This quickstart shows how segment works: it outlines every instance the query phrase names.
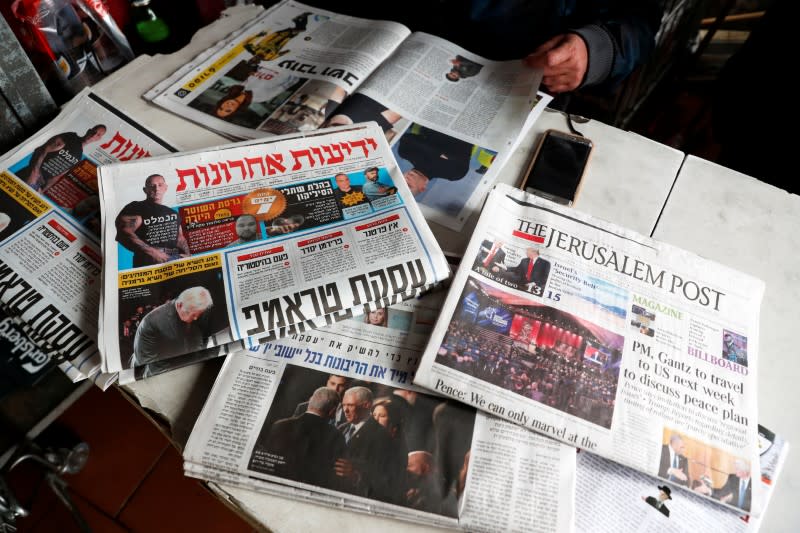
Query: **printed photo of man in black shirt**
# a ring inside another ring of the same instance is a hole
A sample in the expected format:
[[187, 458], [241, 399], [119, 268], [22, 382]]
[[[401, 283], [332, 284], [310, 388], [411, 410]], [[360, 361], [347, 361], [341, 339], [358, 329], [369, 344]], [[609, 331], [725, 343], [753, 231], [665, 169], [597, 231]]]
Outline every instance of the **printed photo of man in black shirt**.
[[133, 267], [137, 267], [158, 264], [190, 255], [188, 245], [182, 231], [178, 215], [173, 209], [162, 204], [168, 186], [162, 175], [154, 174], [146, 179], [143, 189], [146, 196], [146, 200], [129, 202], [116, 217], [117, 241], [133, 253]]

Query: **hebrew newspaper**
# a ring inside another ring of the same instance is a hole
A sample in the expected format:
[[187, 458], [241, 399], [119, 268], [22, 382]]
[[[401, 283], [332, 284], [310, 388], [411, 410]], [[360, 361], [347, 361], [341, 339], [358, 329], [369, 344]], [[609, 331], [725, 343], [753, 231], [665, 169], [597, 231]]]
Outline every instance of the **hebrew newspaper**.
[[103, 388], [113, 382], [115, 375], [99, 374], [101, 362], [97, 344], [102, 258], [100, 243], [101, 221], [97, 179], [97, 166], [105, 164], [137, 160], [174, 151], [169, 145], [90, 92], [85, 91], [70, 102], [54, 120], [40, 132], [0, 158], [0, 301], [9, 315], [24, 327], [31, 340], [37, 343], [74, 382], [91, 376]]
[[[297, 134], [267, 142], [253, 142], [127, 164], [101, 167], [99, 177], [104, 209], [104, 297], [101, 345], [106, 372], [129, 369], [204, 350], [225, 352], [227, 344], [250, 338], [259, 343], [326, 325], [412, 296], [449, 277], [450, 269], [407, 188], [379, 128], [373, 123], [306, 135]], [[366, 195], [367, 182], [385, 191], [379, 198]]]

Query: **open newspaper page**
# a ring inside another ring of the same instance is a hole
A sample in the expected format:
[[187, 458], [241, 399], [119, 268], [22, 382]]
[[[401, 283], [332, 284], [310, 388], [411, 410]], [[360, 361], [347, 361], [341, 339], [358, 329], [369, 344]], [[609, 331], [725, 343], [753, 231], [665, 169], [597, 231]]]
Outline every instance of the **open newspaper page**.
[[[749, 490], [742, 498], [723, 489], [713, 471], [748, 471], [757, 480], [757, 365], [759, 312], [764, 282], [681, 250], [501, 184], [491, 192], [415, 378], [415, 383], [516, 423], [652, 475], [757, 516], [761, 510]], [[715, 480], [711, 487], [703, 482], [706, 476]]]
[[575, 455], [574, 449], [537, 435], [453, 401], [421, 392], [410, 384], [424, 346], [441, 307], [441, 293], [434, 293], [340, 322], [331, 327], [249, 347], [244, 354], [229, 355], [183, 452], [187, 475], [243, 487], [411, 521], [483, 531], [566, 531], [572, 528]]
[[97, 343], [102, 257], [100, 243], [101, 222], [97, 180], [97, 166], [105, 164], [135, 160], [172, 151], [171, 147], [90, 92], [84, 91], [70, 102], [53, 122], [28, 140], [0, 158], [0, 301], [9, 315], [23, 325], [32, 340], [59, 362], [59, 366], [74, 381], [91, 377], [102, 387], [109, 385], [115, 376], [98, 374], [101, 364]]
[[[382, 127], [408, 184], [427, 219], [459, 231], [468, 218], [479, 209], [495, 179], [527, 131], [552, 97], [536, 92], [541, 79], [541, 71], [528, 68], [521, 60], [496, 62], [475, 55], [443, 39], [422, 33], [413, 33], [399, 47], [333, 114], [326, 124], [343, 124], [374, 120]], [[373, 187], [375, 195], [380, 193], [379, 187]]]
[[[694, 533], [698, 531], [720, 531], [746, 533], [754, 533], [759, 530], [760, 520], [714, 504], [697, 495], [675, 490], [659, 480], [589, 453], [580, 453], [578, 457], [576, 497], [576, 530], [581, 532], [608, 531], [629, 531], [661, 533]], [[726, 484], [728, 478], [735, 477], [735, 484], [747, 486], [751, 483], [762, 492], [765, 511], [789, 448], [781, 436], [759, 426], [759, 446], [761, 478], [750, 478], [749, 473], [729, 472], [722, 470], [712, 471], [712, 477], [703, 480], [709, 486]]]
[[201, 55], [145, 95], [155, 103], [177, 114], [234, 138], [245, 139], [317, 129], [334, 110], [411, 32], [399, 23], [353, 18], [286, 0], [266, 12], [244, 28]]
[[[105, 218], [104, 330], [103, 355], [107, 371], [118, 371], [249, 338], [262, 343], [284, 335], [318, 327], [359, 314], [373, 306], [384, 306], [449, 277], [449, 267], [409, 192], [379, 128], [374, 123], [325, 132], [277, 138], [270, 142], [242, 144], [122, 165], [105, 166], [99, 171]], [[393, 190], [391, 194], [371, 201], [361, 190], [366, 174], [373, 172]]]
[[[508, 158], [551, 98], [537, 92], [542, 72], [528, 67], [520, 60], [498, 62], [479, 57], [445, 40], [422, 33], [412, 33], [398, 23], [352, 18], [290, 2], [284, 2], [262, 15], [258, 20], [202, 55], [150, 91], [146, 97], [173, 112], [229, 135], [244, 139], [311, 130], [324, 126], [376, 121], [384, 130], [411, 190], [427, 218], [457, 231], [478, 209]], [[383, 184], [374, 181], [365, 188], [369, 197], [385, 195]]]

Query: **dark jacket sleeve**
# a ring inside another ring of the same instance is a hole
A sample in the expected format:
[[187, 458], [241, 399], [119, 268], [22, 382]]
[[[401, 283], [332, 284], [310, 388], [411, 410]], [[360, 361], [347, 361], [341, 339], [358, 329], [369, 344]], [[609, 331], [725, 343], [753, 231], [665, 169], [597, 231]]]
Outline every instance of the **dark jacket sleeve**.
[[134, 343], [135, 365], [140, 365], [149, 364], [158, 361], [160, 357], [160, 353], [158, 339], [157, 326], [152, 323], [152, 317], [148, 314], [143, 319], [136, 331], [134, 339]]
[[589, 65], [581, 87], [592, 86], [600, 86], [611, 89], [625, 78], [652, 53], [655, 45], [655, 36], [660, 26], [663, 9], [660, 0], [626, 0], [626, 1], [586, 3], [590, 4], [606, 4], [607, 7], [596, 10], [592, 17], [593, 22], [570, 30], [582, 37], [586, 44], [589, 56]]

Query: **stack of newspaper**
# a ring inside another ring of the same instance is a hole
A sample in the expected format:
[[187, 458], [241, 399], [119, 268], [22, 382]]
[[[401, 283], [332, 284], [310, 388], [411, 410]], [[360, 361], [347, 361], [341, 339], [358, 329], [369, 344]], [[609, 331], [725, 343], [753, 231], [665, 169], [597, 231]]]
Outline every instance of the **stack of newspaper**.
[[436, 293], [327, 328], [263, 344], [248, 344], [244, 353], [228, 357], [183, 454], [188, 476], [403, 519], [480, 531], [628, 530], [634, 523], [642, 531], [694, 531], [699, 523], [735, 531], [756, 530], [788, 447], [781, 438], [756, 425], [756, 377], [758, 313], [764, 283], [688, 253], [505, 186], [498, 186], [490, 195], [473, 239], [443, 304]]
[[[295, 190], [284, 199], [291, 204], [284, 215], [273, 217], [263, 197], [246, 200], [259, 203], [254, 223], [269, 220], [272, 226], [242, 231], [271, 231], [265, 238], [333, 221], [335, 212], [306, 214], [300, 204], [332, 193], [346, 219], [387, 208], [402, 197], [404, 205], [418, 205], [426, 217], [457, 229], [482, 202], [492, 182], [550, 98], [535, 92], [541, 75], [517, 62], [488, 62], [436, 37], [412, 33], [400, 24], [347, 17], [284, 1], [197, 58], [153, 90], [149, 96], [173, 111], [232, 136], [246, 138], [295, 132], [301, 134], [325, 126], [375, 120], [381, 128], [374, 138], [384, 138], [393, 146], [363, 170], [348, 166], [352, 154], [363, 153], [366, 165], [374, 145], [332, 143], [309, 147], [318, 151], [298, 156], [302, 165], [339, 165], [348, 179], [340, 184], [334, 179], [322, 190]], [[166, 154], [174, 149], [89, 92], [82, 93], [43, 131], [1, 158], [3, 206], [0, 215], [0, 256], [6, 276], [0, 299], [13, 323], [27, 328], [12, 334], [55, 354], [63, 370], [76, 380], [91, 377], [104, 387], [113, 383], [116, 371], [124, 368], [123, 381], [137, 376], [131, 364], [135, 334], [145, 315], [164, 300], [176, 298], [174, 282], [165, 292], [150, 293], [151, 286], [126, 278], [122, 310], [115, 291], [110, 310], [97, 282], [102, 259], [98, 237], [111, 249], [116, 271], [223, 248], [236, 240], [232, 220], [240, 211], [219, 206], [182, 208], [176, 225], [178, 202], [201, 203], [211, 198], [198, 189], [201, 182], [224, 203], [232, 190], [250, 193], [257, 174], [277, 183], [272, 174], [286, 172], [288, 184], [296, 170], [269, 156], [257, 161], [246, 150], [206, 166], [201, 161], [177, 169], [171, 191], [142, 190], [167, 186], [148, 174], [106, 188], [105, 194], [125, 199], [111, 204], [103, 197], [103, 209], [112, 204], [103, 230], [98, 214], [102, 204], [97, 189], [97, 166]], [[231, 351], [237, 338], [285, 330], [294, 319], [332, 315], [336, 308], [316, 310], [296, 318], [289, 307], [287, 322], [255, 327], [230, 313], [236, 332], [224, 323], [224, 308], [217, 306], [212, 327], [218, 327], [200, 355], [195, 340], [170, 351], [197, 354], [183, 357], [184, 363]], [[374, 257], [354, 264], [351, 258], [342, 265], [318, 263], [303, 251], [318, 271], [303, 274], [307, 280], [339, 274], [352, 267], [372, 267]], [[394, 156], [403, 175], [397, 188], [377, 163]], [[240, 92], [217, 111], [208, 104], [221, 93]], [[129, 252], [149, 239], [163, 243], [149, 249], [149, 257]], [[140, 364], [139, 378], [175, 366]], [[170, 203], [156, 210], [144, 203], [164, 193]], [[192, 271], [218, 272], [212, 263], [190, 264]], [[375, 237], [387, 227], [400, 228], [394, 220], [370, 229]], [[116, 352], [103, 369], [98, 349]], [[154, 273], [162, 280], [184, 274], [180, 270]], [[120, 322], [108, 339], [106, 316]], [[156, 234], [162, 227], [181, 228], [181, 234]], [[265, 319], [247, 307], [248, 321]], [[34, 245], [40, 257], [22, 260]], [[280, 278], [276, 283], [291, 287], [295, 279]], [[26, 360], [40, 358], [37, 351], [27, 350]], [[122, 283], [106, 276], [108, 288]], [[370, 280], [368, 290], [387, 279]], [[330, 244], [309, 242], [320, 251]], [[404, 245], [402, 239], [382, 246]], [[390, 294], [377, 287], [382, 299]]]
[[571, 529], [575, 483], [575, 450], [438, 395], [427, 393], [411, 384], [422, 351], [441, 308], [443, 293], [437, 292], [303, 335], [249, 347], [244, 354], [228, 356], [184, 451], [186, 473], [193, 477], [410, 521], [472, 530], [563, 531]]

